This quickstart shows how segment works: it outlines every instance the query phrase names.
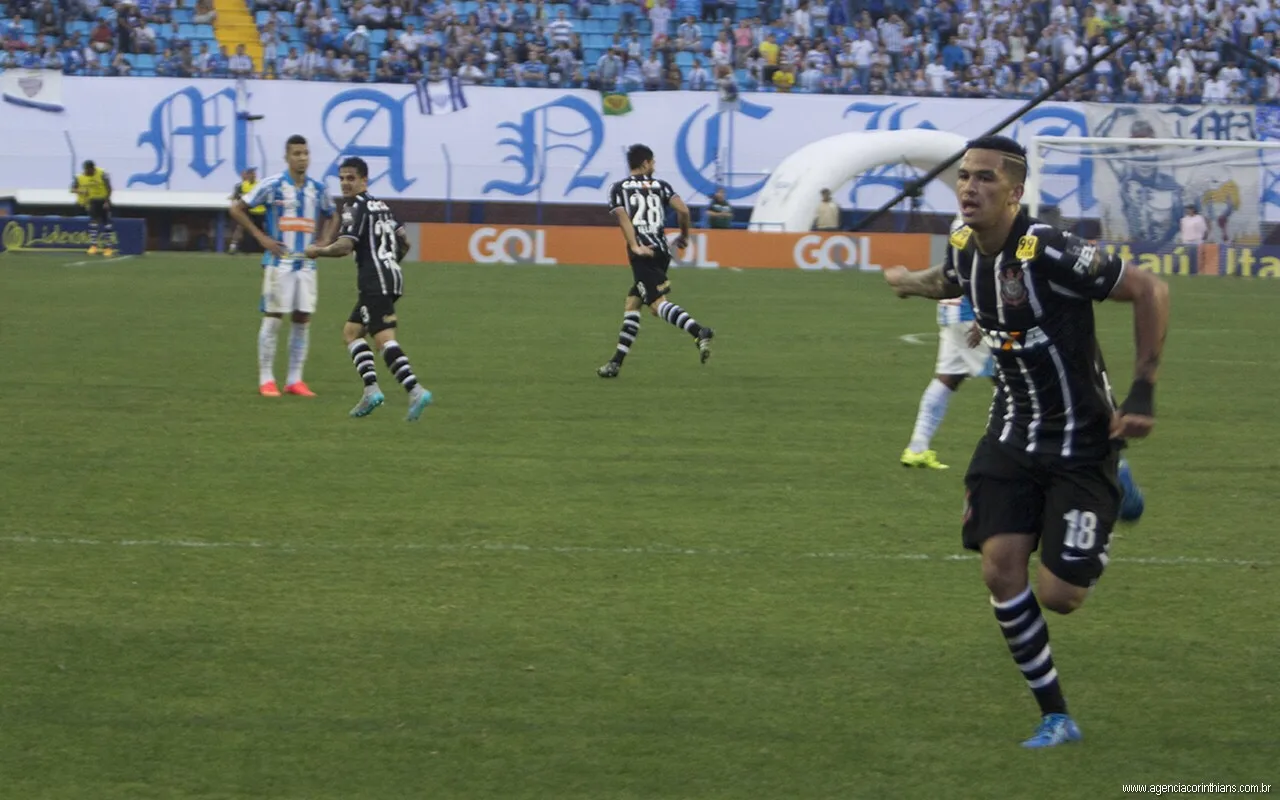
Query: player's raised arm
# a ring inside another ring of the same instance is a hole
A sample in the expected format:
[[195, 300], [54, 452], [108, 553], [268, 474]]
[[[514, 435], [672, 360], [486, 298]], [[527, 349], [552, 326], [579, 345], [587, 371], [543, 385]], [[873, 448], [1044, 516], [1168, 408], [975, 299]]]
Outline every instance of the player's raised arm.
[[1152, 274], [1139, 270], [1130, 262], [1111, 292], [1110, 299], [1133, 304], [1136, 362], [1133, 382], [1129, 393], [1121, 406], [1120, 413], [1113, 430], [1113, 435], [1124, 438], [1137, 438], [1149, 435], [1154, 425], [1154, 390], [1166, 337], [1170, 305], [1168, 285]]

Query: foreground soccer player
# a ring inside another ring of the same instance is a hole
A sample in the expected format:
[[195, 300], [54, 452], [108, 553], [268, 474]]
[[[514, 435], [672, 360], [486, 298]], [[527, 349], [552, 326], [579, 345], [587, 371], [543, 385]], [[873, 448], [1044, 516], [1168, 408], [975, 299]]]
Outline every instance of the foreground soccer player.
[[407, 235], [386, 204], [367, 194], [368, 168], [364, 160], [352, 156], [344, 160], [339, 167], [340, 186], [345, 202], [337, 241], [325, 247], [312, 245], [306, 249], [306, 257], [343, 257], [354, 252], [357, 266], [358, 301], [343, 329], [343, 335], [350, 355], [365, 386], [361, 400], [349, 413], [354, 417], [367, 416], [386, 399], [377, 382], [374, 353], [364, 338], [370, 335], [379, 349], [388, 368], [409, 395], [408, 421], [416, 421], [432, 401], [432, 394], [418, 382], [407, 357], [395, 339], [397, 324], [395, 304], [403, 294], [403, 277], [399, 262], [409, 251]]
[[[261, 309], [263, 315], [258, 338], [259, 372], [259, 394], [268, 397], [280, 397], [273, 366], [277, 343], [277, 334], [284, 313], [291, 312], [292, 325], [289, 340], [289, 361], [284, 392], [292, 395], [315, 396], [303, 380], [303, 370], [309, 347], [309, 325], [317, 303], [317, 272], [314, 260], [304, 257], [304, 251], [316, 240], [321, 221], [326, 223], [318, 239], [327, 242], [332, 236], [336, 222], [334, 202], [323, 184], [307, 175], [310, 157], [306, 138], [294, 134], [287, 140], [285, 155], [288, 170], [265, 179], [231, 204], [230, 215], [235, 222], [254, 237], [264, 249]], [[266, 231], [256, 226], [250, 208], [266, 207]]]
[[[981, 552], [982, 572], [1001, 631], [1040, 708], [1043, 722], [1023, 746], [1041, 748], [1081, 739], [1081, 732], [1069, 714], [1051, 652], [1048, 629], [1040, 605], [1065, 615], [1079, 608], [1107, 565], [1110, 536], [1121, 505], [1116, 440], [1147, 436], [1154, 426], [1154, 388], [1166, 333], [1169, 305], [1167, 285], [1081, 239], [1034, 220], [1019, 212], [1027, 170], [1026, 152], [1011, 139], [996, 136], [970, 141], [960, 163], [956, 191], [965, 226], [951, 236], [943, 265], [915, 274], [897, 266], [884, 275], [899, 296], [970, 297], [978, 323], [995, 358], [997, 387], [986, 434], [980, 439], [965, 478], [964, 547]], [[1133, 304], [1137, 361], [1134, 382], [1123, 405], [1116, 409], [1096, 337], [1092, 302], [1107, 299]], [[1038, 545], [1041, 554], [1037, 580], [1039, 603], [1029, 584], [1029, 558]]]
[[693, 336], [703, 364], [710, 358], [714, 330], [700, 324], [682, 308], [666, 299], [671, 289], [667, 274], [672, 256], [664, 231], [667, 211], [674, 208], [682, 232], [675, 242], [676, 249], [683, 249], [688, 243], [690, 219], [689, 209], [668, 182], [653, 177], [655, 162], [652, 149], [638, 144], [628, 149], [627, 157], [630, 176], [612, 185], [610, 192], [609, 207], [623, 230], [634, 280], [624, 303], [624, 316], [615, 355], [596, 371], [601, 378], [616, 378], [624, 360], [639, 333], [642, 305], [648, 305], [654, 315]]

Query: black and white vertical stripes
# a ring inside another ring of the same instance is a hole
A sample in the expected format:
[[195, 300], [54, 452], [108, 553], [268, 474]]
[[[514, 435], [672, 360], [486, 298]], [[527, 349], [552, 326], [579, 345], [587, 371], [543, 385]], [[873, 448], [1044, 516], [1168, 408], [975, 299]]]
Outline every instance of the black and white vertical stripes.
[[351, 357], [358, 373], [366, 386], [374, 386], [377, 382], [374, 352], [364, 340], [358, 340], [351, 343], [348, 347]]
[[1023, 674], [1028, 686], [1036, 698], [1042, 714], [1066, 713], [1066, 705], [1059, 683], [1050, 648], [1048, 627], [1032, 590], [1028, 586], [1023, 592], [1004, 602], [991, 601], [998, 622], [1014, 660]]

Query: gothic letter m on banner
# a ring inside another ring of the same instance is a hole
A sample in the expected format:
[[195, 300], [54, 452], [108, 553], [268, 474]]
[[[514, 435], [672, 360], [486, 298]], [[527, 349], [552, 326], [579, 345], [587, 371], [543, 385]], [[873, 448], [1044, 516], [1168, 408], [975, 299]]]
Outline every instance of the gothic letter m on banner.
[[[226, 162], [221, 151], [222, 135], [227, 126], [221, 120], [233, 121], [235, 114], [235, 91], [228, 87], [205, 98], [196, 87], [188, 87], [161, 100], [152, 111], [148, 130], [138, 136], [137, 147], [150, 146], [156, 159], [151, 172], [132, 174], [125, 185], [168, 186], [174, 173], [178, 142], [183, 138], [189, 139], [190, 160], [186, 167], [201, 179], [206, 178]], [[242, 143], [236, 142], [239, 151]]]

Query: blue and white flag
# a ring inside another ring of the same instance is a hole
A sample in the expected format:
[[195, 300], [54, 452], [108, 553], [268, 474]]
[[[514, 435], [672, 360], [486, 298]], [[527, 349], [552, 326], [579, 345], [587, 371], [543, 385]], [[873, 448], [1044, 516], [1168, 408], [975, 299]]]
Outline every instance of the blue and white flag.
[[460, 80], [455, 75], [444, 80], [436, 81], [420, 80], [416, 85], [416, 91], [421, 113], [428, 115], [441, 115], [462, 111], [468, 107]]
[[16, 105], [55, 113], [64, 111], [62, 100], [62, 73], [57, 70], [29, 69], [11, 69], [0, 73], [0, 96], [4, 101]]

